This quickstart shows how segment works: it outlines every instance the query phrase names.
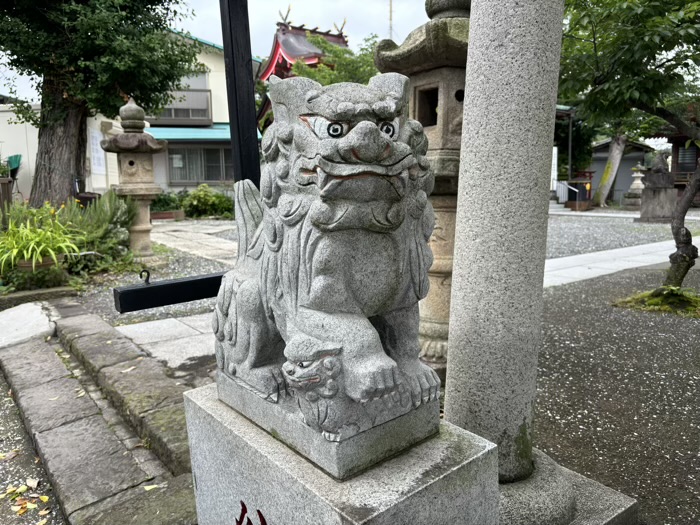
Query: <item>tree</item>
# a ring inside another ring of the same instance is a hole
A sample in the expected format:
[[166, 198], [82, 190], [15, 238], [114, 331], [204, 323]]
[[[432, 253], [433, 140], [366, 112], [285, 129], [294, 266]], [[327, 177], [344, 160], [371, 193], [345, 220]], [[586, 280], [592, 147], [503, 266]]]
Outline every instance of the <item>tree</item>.
[[370, 78], [378, 73], [374, 61], [374, 51], [377, 41], [377, 35], [371, 35], [364, 39], [359, 51], [355, 53], [351, 49], [332, 44], [322, 37], [307, 33], [308, 41], [324, 53], [323, 61], [314, 68], [301, 61], [295, 62], [292, 71], [295, 75], [309, 78], [323, 85], [327, 85], [342, 82], [352, 82], [366, 84]]
[[[560, 91], [565, 98], [579, 98], [579, 108], [594, 122], [622, 122], [632, 117], [635, 109], [662, 120], [693, 140], [700, 140], [700, 128], [690, 115], [689, 106], [698, 102], [696, 97], [700, 83], [700, 47], [697, 42], [700, 35], [700, 1], [676, 0], [567, 0], [567, 21], [565, 29], [561, 72]], [[689, 232], [684, 227], [674, 227], [674, 235], [678, 250], [671, 258], [672, 264], [691, 256], [682, 247], [692, 245]], [[689, 198], [691, 201], [700, 185], [690, 181], [679, 207]], [[677, 211], [684, 219], [685, 211], [677, 207]], [[697, 170], [694, 177], [700, 176]]]
[[630, 1], [608, 0], [568, 0], [567, 5], [567, 25], [564, 38], [561, 83], [561, 93], [566, 96], [579, 99], [579, 109], [594, 123], [616, 122], [609, 164], [597, 196], [603, 201], [614, 180], [616, 157], [621, 157], [629, 132], [623, 128], [628, 127], [630, 119], [640, 120], [633, 113], [637, 109], [666, 120], [682, 132], [698, 139], [699, 130], [668, 105], [697, 83], [697, 66], [700, 62], [700, 51], [695, 43], [700, 31], [700, 2], [642, 0]]
[[118, 114], [119, 107], [131, 96], [150, 113], [162, 107], [171, 100], [171, 92], [179, 88], [181, 78], [198, 70], [196, 63], [198, 47], [184, 36], [179, 36], [170, 30], [171, 25], [189, 15], [187, 10], [182, 11], [183, 0], [3, 0], [0, 4], [0, 51], [4, 53], [6, 65], [20, 73], [35, 76], [38, 90], [41, 94], [41, 113], [37, 116], [28, 103], [15, 103], [15, 110], [20, 120], [31, 122], [39, 127], [39, 142], [30, 202], [35, 207], [48, 200], [56, 204], [68, 200], [74, 193], [74, 179], [82, 178], [85, 167], [87, 135], [87, 117], [98, 112], [112, 118]]

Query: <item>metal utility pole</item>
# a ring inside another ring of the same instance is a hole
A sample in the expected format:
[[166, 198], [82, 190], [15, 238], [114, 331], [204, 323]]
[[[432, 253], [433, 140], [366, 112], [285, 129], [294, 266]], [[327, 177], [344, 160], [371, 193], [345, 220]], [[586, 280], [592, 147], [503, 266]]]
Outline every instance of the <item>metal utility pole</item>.
[[260, 173], [255, 105], [254, 81], [251, 61], [250, 36], [247, 0], [220, 0], [222, 26], [230, 121], [233, 167], [235, 180], [250, 179], [259, 187]]
[[389, 39], [393, 41], [393, 0], [389, 0]]

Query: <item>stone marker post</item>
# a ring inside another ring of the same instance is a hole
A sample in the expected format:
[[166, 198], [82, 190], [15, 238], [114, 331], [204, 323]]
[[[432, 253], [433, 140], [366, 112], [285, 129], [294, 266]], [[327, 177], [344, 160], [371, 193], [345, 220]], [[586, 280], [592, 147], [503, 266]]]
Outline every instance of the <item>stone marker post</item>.
[[668, 153], [660, 153], [656, 158], [651, 169], [646, 172], [641, 181], [644, 187], [642, 192], [640, 217], [634, 222], [649, 222], [670, 223], [678, 198], [678, 191], [675, 187], [675, 179], [668, 166]]
[[[533, 422], [538, 352], [542, 341], [543, 279], [546, 243], [548, 199], [564, 4], [563, 0], [504, 0], [496, 3], [485, 0], [473, 0], [472, 5], [464, 107], [464, 122], [460, 167], [446, 393], [446, 420], [498, 443], [501, 488], [500, 525], [539, 525], [577, 523], [610, 523], [590, 508], [591, 500], [598, 504], [611, 491], [564, 469], [532, 447]], [[617, 516], [618, 508], [627, 509], [635, 503], [627, 498], [615, 508], [606, 500], [608, 515]], [[583, 501], [575, 497], [589, 489], [602, 491]]]
[[167, 145], [166, 141], [158, 140], [143, 131], [145, 127], [145, 111], [135, 103], [133, 99], [129, 99], [128, 103], [120, 108], [121, 125], [125, 132], [100, 142], [104, 151], [117, 153], [119, 165], [119, 184], [114, 187], [118, 195], [133, 198], [137, 206], [137, 214], [130, 230], [130, 248], [138, 259], [147, 262], [153, 257], [150, 234], [152, 227], [150, 221], [150, 204], [163, 190], [154, 183], [153, 164], [153, 155], [165, 149]]

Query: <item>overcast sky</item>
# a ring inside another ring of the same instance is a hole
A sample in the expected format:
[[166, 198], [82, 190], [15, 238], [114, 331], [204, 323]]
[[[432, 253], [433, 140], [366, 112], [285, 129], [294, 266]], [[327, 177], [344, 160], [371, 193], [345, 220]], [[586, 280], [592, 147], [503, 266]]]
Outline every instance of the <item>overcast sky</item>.
[[[310, 28], [318, 26], [320, 30], [334, 29], [334, 23], [340, 27], [346, 19], [344, 31], [349, 38], [350, 46], [356, 49], [365, 37], [371, 34], [377, 34], [381, 39], [389, 37], [389, 0], [300, 0], [291, 3], [290, 21], [296, 25], [304, 24]], [[269, 54], [276, 25], [280, 18], [280, 11], [285, 15], [290, 4], [289, 0], [248, 0], [250, 22], [252, 55], [264, 58]], [[188, 0], [189, 5], [195, 12], [195, 17], [182, 23], [182, 28], [189, 31], [192, 35], [218, 44], [222, 44], [219, 0]], [[393, 0], [393, 39], [399, 44], [403, 41], [409, 32], [427, 21], [423, 0]], [[36, 100], [36, 95], [31, 89], [28, 79], [18, 79], [12, 72], [0, 67], [0, 93], [9, 93], [3, 82], [7, 78], [17, 79], [19, 96]]]

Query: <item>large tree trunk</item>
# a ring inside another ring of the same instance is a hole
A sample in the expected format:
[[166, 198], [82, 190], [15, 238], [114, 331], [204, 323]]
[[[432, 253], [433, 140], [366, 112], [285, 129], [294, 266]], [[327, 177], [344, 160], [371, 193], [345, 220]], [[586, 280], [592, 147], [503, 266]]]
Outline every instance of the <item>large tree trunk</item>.
[[39, 207], [47, 200], [56, 205], [66, 202], [75, 195], [75, 181], [84, 177], [86, 161], [87, 131], [87, 121], [88, 109], [85, 102], [76, 102], [64, 96], [64, 92], [58, 84], [46, 77], [43, 82], [38, 148], [35, 171], [30, 198], [30, 206]]
[[664, 286], [668, 286], [681, 287], [688, 272], [695, 262], [698, 257], [698, 249], [692, 243], [692, 236], [690, 232], [684, 225], [685, 216], [700, 188], [700, 165], [694, 173], [685, 190], [681, 198], [677, 203], [674, 210], [672, 218], [672, 231], [676, 245], [676, 251], [669, 258], [671, 262], [671, 266], [665, 279]]
[[616, 178], [623, 155], [629, 138], [624, 134], [613, 137], [609, 147], [609, 154], [605, 169], [599, 185], [593, 198], [593, 204], [598, 206], [607, 207], [606, 200], [608, 195]]

